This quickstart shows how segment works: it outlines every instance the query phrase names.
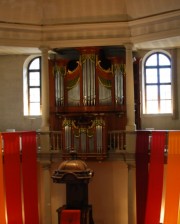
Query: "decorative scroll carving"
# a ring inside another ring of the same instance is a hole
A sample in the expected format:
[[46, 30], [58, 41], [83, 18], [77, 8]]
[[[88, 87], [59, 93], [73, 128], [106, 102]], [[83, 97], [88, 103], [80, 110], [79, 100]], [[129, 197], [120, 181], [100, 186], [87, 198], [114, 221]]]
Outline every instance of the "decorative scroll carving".
[[99, 61], [96, 69], [98, 78], [98, 82], [99, 96], [99, 104], [102, 105], [112, 105], [112, 93], [113, 79], [114, 77], [112, 72], [108, 68], [107, 70], [103, 69], [100, 65], [100, 61]]
[[67, 102], [68, 106], [79, 106], [80, 104], [80, 66], [78, 61], [77, 64], [78, 66], [72, 71], [68, 70], [65, 80], [65, 87], [67, 91]]

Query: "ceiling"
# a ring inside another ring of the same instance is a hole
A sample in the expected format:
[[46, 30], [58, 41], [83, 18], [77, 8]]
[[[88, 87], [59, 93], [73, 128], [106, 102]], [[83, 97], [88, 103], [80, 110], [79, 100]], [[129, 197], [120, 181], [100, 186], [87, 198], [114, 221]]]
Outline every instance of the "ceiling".
[[105, 0], [88, 0], [90, 1], [80, 0], [76, 1], [72, 0], [55, 0], [51, 1], [47, 0], [0, 0], [0, 55], [15, 54], [37, 54], [41, 52], [40, 48], [46, 46], [48, 49], [87, 46], [93, 46], [124, 45], [127, 43], [132, 43], [134, 49], [174, 48], [180, 47], [180, 0], [157, 0]]

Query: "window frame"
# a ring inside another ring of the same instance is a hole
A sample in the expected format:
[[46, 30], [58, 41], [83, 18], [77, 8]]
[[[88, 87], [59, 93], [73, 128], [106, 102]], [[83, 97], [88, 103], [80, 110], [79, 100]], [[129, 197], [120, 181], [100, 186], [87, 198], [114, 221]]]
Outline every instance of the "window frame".
[[[172, 58], [168, 51], [161, 50], [155, 51], [155, 50], [147, 53], [144, 57], [142, 61], [142, 110], [141, 114], [146, 116], [151, 115], [172, 115], [173, 113], [173, 83], [172, 64]], [[147, 104], [146, 87], [149, 86], [154, 86], [152, 85], [157, 86], [158, 96], [158, 110], [159, 112], [155, 113], [148, 113], [147, 110]], [[163, 85], [170, 85], [171, 91], [171, 112], [166, 112], [168, 113], [162, 112], [160, 112], [160, 105], [161, 100], [164, 100], [160, 98], [160, 87]], [[147, 83], [146, 80], [146, 73], [148, 68], [155, 69], [156, 69], [157, 73], [157, 82], [153, 83]], [[159, 73], [159, 72], [161, 68], [170, 68], [170, 82], [160, 82]], [[170, 65], [159, 65], [159, 55], [161, 54], [168, 58], [170, 62]], [[149, 65], [151, 66], [146, 65], [147, 60], [152, 56], [156, 54], [157, 56], [157, 65]]]
[[[41, 82], [41, 77], [42, 73], [41, 66], [41, 55], [37, 55], [35, 56], [29, 56], [26, 60], [24, 64], [23, 74], [23, 78], [24, 96], [24, 116], [33, 117], [38, 117], [42, 115], [41, 105], [42, 103], [42, 98], [41, 87], [42, 89]], [[33, 102], [30, 102], [30, 89], [34, 89], [32, 88], [38, 88], [40, 92], [39, 91], [40, 97], [40, 102], [36, 102], [40, 104], [39, 105], [40, 113], [34, 114], [36, 113], [31, 114], [30, 108], [30, 104]], [[38, 72], [39, 74], [39, 85], [30, 85], [30, 74], [34, 73], [32, 72]], [[31, 69], [30, 67], [34, 60], [38, 59], [36, 58], [39, 58], [39, 68], [37, 69], [35, 68]]]

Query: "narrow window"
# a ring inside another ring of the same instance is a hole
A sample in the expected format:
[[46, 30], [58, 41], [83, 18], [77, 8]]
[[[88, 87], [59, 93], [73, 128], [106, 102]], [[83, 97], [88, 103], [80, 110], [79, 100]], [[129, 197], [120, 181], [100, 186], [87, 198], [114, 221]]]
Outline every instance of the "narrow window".
[[39, 57], [35, 57], [37, 58], [33, 58], [29, 63], [27, 69], [27, 89], [28, 95], [27, 93], [28, 101], [28, 115], [32, 116], [37, 115], [41, 115], [41, 58]]

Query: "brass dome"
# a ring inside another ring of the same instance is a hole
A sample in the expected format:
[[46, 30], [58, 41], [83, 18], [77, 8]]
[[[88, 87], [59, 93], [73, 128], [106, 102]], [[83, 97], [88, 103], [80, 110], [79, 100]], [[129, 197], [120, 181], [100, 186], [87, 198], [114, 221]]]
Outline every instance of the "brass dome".
[[52, 176], [52, 178], [55, 183], [59, 183], [76, 182], [88, 182], [93, 176], [94, 172], [90, 169], [89, 169], [87, 165], [84, 161], [77, 159], [77, 154], [75, 151], [71, 151], [70, 153], [72, 158], [68, 160], [62, 162], [59, 166], [57, 170], [55, 170]]
[[87, 165], [84, 161], [80, 160], [76, 160], [72, 159], [74, 160], [70, 159], [72, 160], [67, 160], [62, 162], [59, 166], [58, 170], [69, 171], [67, 170], [76, 171], [85, 171], [87, 169]]

